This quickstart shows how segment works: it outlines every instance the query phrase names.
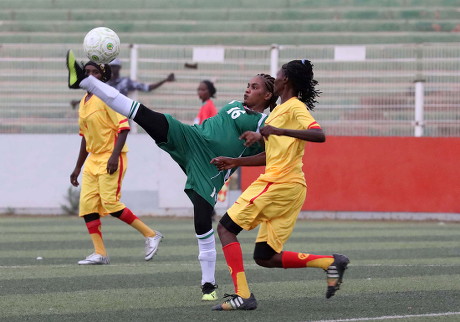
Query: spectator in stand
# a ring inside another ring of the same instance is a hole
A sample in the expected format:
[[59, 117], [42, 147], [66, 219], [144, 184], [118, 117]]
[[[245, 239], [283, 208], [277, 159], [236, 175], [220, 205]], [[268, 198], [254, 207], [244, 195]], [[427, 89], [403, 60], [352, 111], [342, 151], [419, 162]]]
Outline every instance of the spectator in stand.
[[197, 93], [199, 98], [202, 102], [202, 106], [199, 111], [199, 112], [194, 120], [194, 124], [202, 124], [204, 120], [213, 116], [217, 115], [217, 109], [212, 99], [210, 98], [215, 98], [216, 89], [214, 85], [211, 81], [207, 80], [202, 80], [197, 89]]
[[167, 82], [171, 82], [175, 81], [175, 77], [174, 73], [170, 73], [166, 78], [158, 82], [149, 84], [135, 81], [128, 77], [120, 77], [120, 71], [122, 68], [122, 63], [120, 59], [117, 58], [109, 64], [112, 70], [112, 75], [111, 79], [106, 83], [120, 91], [123, 95], [127, 96], [130, 91], [139, 90], [145, 92], [149, 92], [158, 88]]

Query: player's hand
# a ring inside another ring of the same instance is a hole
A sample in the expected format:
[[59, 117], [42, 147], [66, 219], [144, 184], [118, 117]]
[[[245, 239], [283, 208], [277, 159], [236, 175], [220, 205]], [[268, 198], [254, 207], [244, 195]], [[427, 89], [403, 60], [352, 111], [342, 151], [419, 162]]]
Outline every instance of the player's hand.
[[71, 173], [70, 177], [70, 181], [73, 186], [77, 187], [79, 186], [78, 177], [80, 173], [81, 170], [77, 168], [76, 167], [72, 173]]
[[170, 73], [167, 77], [166, 80], [167, 82], [171, 82], [175, 81], [175, 75], [174, 73]]
[[118, 157], [112, 154], [107, 163], [107, 173], [112, 174], [116, 172], [118, 168]]
[[77, 109], [75, 108], [79, 105], [80, 101], [78, 100], [72, 100], [71, 99], [70, 104], [72, 108], [73, 109]]
[[231, 169], [237, 166], [234, 158], [219, 156], [220, 157], [213, 158], [210, 163], [215, 165], [219, 171], [221, 171]]
[[271, 135], [284, 135], [284, 130], [279, 128], [274, 127], [269, 125], [266, 125], [260, 129], [260, 132], [263, 137], [266, 138]]
[[259, 133], [254, 132], [250, 131], [247, 131], [243, 133], [239, 138], [245, 140], [244, 146], [248, 147], [257, 142], [261, 140], [262, 140], [262, 135]]

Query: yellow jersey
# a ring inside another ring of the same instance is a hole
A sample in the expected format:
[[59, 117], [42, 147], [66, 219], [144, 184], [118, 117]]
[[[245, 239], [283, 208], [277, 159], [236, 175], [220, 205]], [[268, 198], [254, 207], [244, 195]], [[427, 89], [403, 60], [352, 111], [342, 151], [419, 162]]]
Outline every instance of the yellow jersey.
[[[86, 143], [86, 148], [87, 152], [96, 154], [105, 153], [110, 153], [114, 150], [115, 144], [118, 138], [118, 134], [123, 130], [129, 130], [130, 128], [129, 123], [127, 118], [109, 108], [104, 102], [94, 95], [86, 102], [85, 101], [88, 94], [86, 94], [80, 102], [79, 113], [79, 134], [85, 137]], [[125, 144], [121, 152], [127, 152], [129, 147]]]
[[[306, 141], [286, 136], [271, 135], [265, 140], [266, 158], [266, 169], [264, 174], [260, 175], [259, 180], [278, 183], [299, 183], [306, 186], [304, 174], [302, 169], [303, 165], [303, 158]], [[298, 98], [294, 97], [275, 108], [264, 123], [279, 128], [297, 130], [301, 130], [317, 128], [321, 128], [304, 105]]]

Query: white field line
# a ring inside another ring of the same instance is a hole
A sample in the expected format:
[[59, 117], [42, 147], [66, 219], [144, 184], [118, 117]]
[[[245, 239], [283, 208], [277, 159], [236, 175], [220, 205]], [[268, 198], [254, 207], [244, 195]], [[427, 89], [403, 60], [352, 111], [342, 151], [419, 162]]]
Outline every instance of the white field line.
[[460, 312], [445, 312], [443, 313], [429, 313], [425, 314], [409, 315], [405, 315], [383, 316], [378, 317], [358, 318], [345, 319], [331, 320], [322, 320], [310, 321], [313, 322], [343, 322], [364, 321], [378, 320], [399, 319], [415, 318], [426, 317], [436, 317], [447, 316], [460, 315]]

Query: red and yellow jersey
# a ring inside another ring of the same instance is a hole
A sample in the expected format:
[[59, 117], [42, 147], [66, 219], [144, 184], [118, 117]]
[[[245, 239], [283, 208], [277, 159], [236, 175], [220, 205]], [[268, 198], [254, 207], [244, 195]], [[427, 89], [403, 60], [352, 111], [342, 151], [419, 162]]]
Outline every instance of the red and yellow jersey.
[[[96, 154], [105, 153], [110, 153], [113, 151], [119, 133], [123, 130], [129, 130], [130, 128], [129, 123], [127, 118], [117, 113], [108, 107], [104, 102], [94, 95], [85, 103], [85, 99], [88, 94], [86, 94], [80, 102], [79, 113], [79, 134], [85, 137], [86, 143], [86, 148], [87, 152]], [[127, 152], [128, 148], [126, 143], [121, 152]]]
[[[304, 174], [302, 170], [303, 163], [302, 161], [305, 149], [306, 141], [286, 136], [270, 135], [265, 143], [266, 153], [266, 168], [265, 173], [258, 178], [264, 181], [282, 183], [288, 182], [306, 185]], [[264, 123], [279, 128], [297, 130], [301, 130], [317, 128], [321, 128], [301, 101], [294, 97], [275, 108]]]

